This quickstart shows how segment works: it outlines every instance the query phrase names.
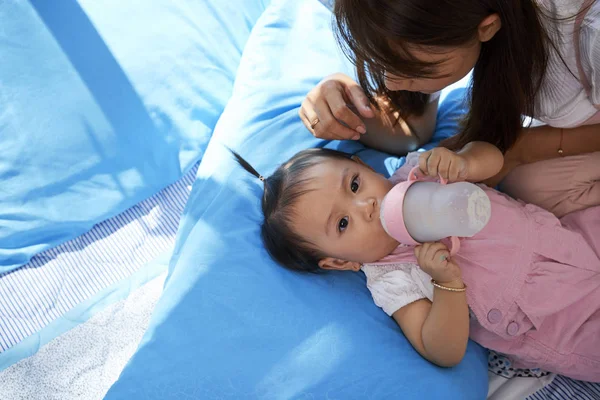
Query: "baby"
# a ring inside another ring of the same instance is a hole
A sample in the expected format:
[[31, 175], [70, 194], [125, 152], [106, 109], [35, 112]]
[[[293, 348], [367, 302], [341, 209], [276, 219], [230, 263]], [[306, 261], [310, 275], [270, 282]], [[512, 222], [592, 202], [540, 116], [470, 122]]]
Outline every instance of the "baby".
[[405, 164], [388, 181], [355, 157], [328, 149], [312, 149], [301, 152], [277, 169], [272, 176], [263, 179], [241, 156], [235, 155], [243, 167], [264, 181], [262, 238], [266, 248], [275, 261], [287, 268], [302, 271], [337, 270], [364, 271], [374, 302], [396, 320], [406, 337], [422, 356], [440, 366], [452, 366], [460, 362], [465, 353], [468, 336], [485, 347], [509, 355], [517, 368], [541, 368], [577, 379], [600, 382], [600, 207], [591, 208], [571, 214], [559, 220], [552, 214], [538, 207], [525, 204], [481, 185], [491, 204], [491, 216], [484, 228], [472, 237], [460, 239], [460, 250], [451, 256], [445, 240], [412, 246], [398, 242], [386, 232], [380, 219], [382, 201], [397, 182], [407, 179], [409, 170], [418, 165], [422, 175], [453, 181], [480, 182], [496, 174], [502, 168], [503, 156], [495, 146], [474, 141], [457, 153], [441, 148], [420, 154], [410, 153]]

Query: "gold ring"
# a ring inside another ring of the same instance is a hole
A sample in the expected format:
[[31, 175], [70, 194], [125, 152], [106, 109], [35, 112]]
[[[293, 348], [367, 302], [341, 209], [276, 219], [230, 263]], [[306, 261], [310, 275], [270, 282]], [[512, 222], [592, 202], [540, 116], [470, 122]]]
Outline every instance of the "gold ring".
[[310, 127], [311, 125], [311, 129], [315, 129], [313, 128], [320, 122], [319, 118], [317, 118], [311, 123]]

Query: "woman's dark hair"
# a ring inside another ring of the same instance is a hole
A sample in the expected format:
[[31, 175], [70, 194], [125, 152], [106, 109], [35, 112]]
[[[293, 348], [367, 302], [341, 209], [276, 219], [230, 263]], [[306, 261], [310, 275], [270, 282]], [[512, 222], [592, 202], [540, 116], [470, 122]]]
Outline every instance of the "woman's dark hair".
[[350, 160], [352, 155], [329, 149], [315, 148], [302, 151], [280, 166], [271, 176], [264, 178], [243, 158], [238, 154], [232, 151], [238, 162], [244, 169], [255, 176], [264, 180], [264, 193], [262, 199], [262, 208], [264, 219], [261, 228], [261, 237], [267, 251], [276, 262], [285, 267], [292, 270], [311, 272], [319, 271], [318, 261], [325, 257], [317, 248], [315, 244], [297, 234], [294, 230], [292, 219], [295, 213], [294, 206], [297, 199], [309, 191], [308, 184], [311, 180], [306, 173], [309, 169], [327, 160]]
[[334, 11], [337, 23], [336, 36], [345, 53], [356, 65], [360, 84], [372, 100], [375, 93], [388, 95], [403, 116], [423, 114], [428, 95], [404, 91], [392, 92], [386, 89], [384, 82], [384, 72], [407, 78], [421, 78], [436, 77], [436, 64], [419, 61], [410, 52], [410, 46], [429, 46], [442, 49], [467, 45], [475, 40], [481, 21], [492, 14], [498, 14], [502, 23], [501, 28], [491, 40], [482, 44], [480, 55], [473, 72], [470, 113], [464, 119], [461, 133], [442, 144], [455, 150], [474, 140], [482, 140], [493, 144], [505, 152], [514, 145], [522, 127], [523, 115], [533, 116], [536, 96], [541, 85], [548, 63], [550, 47], [554, 47], [542, 23], [543, 15], [533, 0], [336, 0]]

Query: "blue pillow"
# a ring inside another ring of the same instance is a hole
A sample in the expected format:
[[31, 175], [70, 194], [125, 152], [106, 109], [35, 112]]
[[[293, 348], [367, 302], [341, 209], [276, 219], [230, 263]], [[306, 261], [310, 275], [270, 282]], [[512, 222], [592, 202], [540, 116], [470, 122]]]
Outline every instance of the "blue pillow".
[[[374, 305], [362, 274], [347, 272], [312, 275], [287, 271], [270, 260], [260, 241], [259, 227], [262, 217], [260, 207], [262, 183], [237, 166], [225, 146], [229, 146], [240, 152], [264, 175], [271, 173], [277, 165], [305, 147], [326, 145], [356, 151], [383, 170], [396, 168], [403, 161], [364, 148], [356, 143], [326, 143], [314, 139], [302, 125], [297, 113], [304, 95], [326, 74], [350, 68], [339, 55], [330, 28], [331, 14], [317, 0], [273, 0], [257, 24], [246, 46], [232, 97], [218, 124], [199, 171], [181, 226], [168, 281], [140, 347], [107, 395], [106, 399], [170, 399], [191, 398], [208, 399], [287, 398], [310, 399], [330, 398], [343, 399], [438, 399], [443, 398], [484, 399], [488, 390], [486, 351], [471, 342], [463, 362], [453, 369], [439, 368], [424, 360], [412, 347], [394, 321]], [[464, 110], [459, 99], [449, 96], [440, 115], [441, 135], [448, 135], [456, 129], [455, 116]]]
[[131, 0], [127, 1], [63, 0], [59, 1], [34, 0], [3, 2], [0, 8], [0, 54], [0, 183], [0, 274], [28, 262], [34, 254], [84, 233], [96, 223], [119, 213], [174, 182], [201, 158], [217, 121], [231, 94], [235, 75], [245, 43], [255, 22], [269, 0], [202, 0], [184, 2]]

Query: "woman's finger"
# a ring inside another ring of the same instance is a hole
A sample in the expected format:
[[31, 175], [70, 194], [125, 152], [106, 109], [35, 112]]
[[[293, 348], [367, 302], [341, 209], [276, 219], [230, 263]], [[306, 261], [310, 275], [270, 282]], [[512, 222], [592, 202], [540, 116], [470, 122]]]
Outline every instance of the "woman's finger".
[[[304, 125], [315, 137], [328, 140], [342, 140], [354, 138], [359, 138], [359, 134], [350, 130], [337, 122], [332, 115], [328, 104], [323, 95], [319, 95], [320, 91], [316, 91], [308, 94], [304, 100], [300, 109], [299, 115]], [[338, 88], [338, 93], [341, 89], [341, 83]]]
[[335, 140], [340, 139], [333, 135], [321, 135], [316, 133], [314, 129], [319, 122], [319, 119], [312, 106], [307, 100], [305, 100], [306, 106], [304, 104], [299, 111], [299, 115], [302, 121], [306, 128], [310, 131], [313, 136], [323, 139], [330, 140]]
[[366, 133], [366, 126], [359, 116], [354, 112], [351, 109], [348, 105], [344, 95], [340, 88], [330, 88], [326, 90], [326, 87], [331, 85], [324, 84], [323, 91], [325, 100], [333, 116], [339, 124], [354, 131], [352, 136], [348, 137], [349, 138], [358, 134], [362, 134]]
[[316, 100], [314, 111], [315, 109], [316, 117], [311, 123], [314, 133], [316, 137], [326, 139], [347, 140], [352, 139], [356, 140], [360, 137], [359, 133], [341, 124], [335, 117], [330, 109], [328, 104], [324, 98]]
[[307, 129], [315, 136], [320, 138], [327, 139], [332, 139], [332, 137], [324, 137], [320, 136], [316, 133], [314, 128], [320, 123], [320, 119], [319, 114], [317, 109], [326, 110], [325, 113], [327, 113], [328, 109], [326, 103], [321, 100], [319, 96], [315, 96], [310, 92], [303, 102], [299, 113], [302, 120]]
[[306, 115], [305, 111], [302, 107], [299, 111], [299, 116], [301, 119], [307, 130], [309, 130], [314, 137], [315, 135], [314, 131], [313, 129], [311, 125], [312, 125], [310, 120]]
[[365, 118], [373, 118], [375, 114], [370, 103], [361, 86], [354, 82], [350, 82], [345, 85], [345, 94], [361, 116]]
[[299, 115], [303, 123], [308, 130], [314, 135], [314, 131], [312, 128], [312, 122], [317, 119], [317, 115], [314, 109], [314, 105], [311, 100], [309, 95], [307, 96], [302, 103], [301, 107], [299, 111]]

